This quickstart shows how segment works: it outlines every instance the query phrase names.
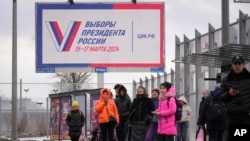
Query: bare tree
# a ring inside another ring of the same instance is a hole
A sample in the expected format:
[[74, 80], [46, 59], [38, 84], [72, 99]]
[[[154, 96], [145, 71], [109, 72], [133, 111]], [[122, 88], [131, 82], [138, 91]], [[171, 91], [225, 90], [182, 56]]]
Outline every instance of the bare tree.
[[39, 136], [43, 136], [46, 135], [47, 124], [46, 123], [46, 118], [43, 116], [37, 119], [37, 132]]
[[27, 126], [28, 128], [28, 124], [29, 118], [28, 120], [27, 114], [23, 114], [23, 115], [20, 121], [18, 122], [17, 129], [18, 134], [21, 135], [25, 132], [26, 132]]
[[58, 90], [59, 89], [64, 92], [67, 91], [71, 91], [80, 90], [82, 88], [83, 84], [89, 81], [91, 77], [91, 75], [90, 73], [76, 72], [73, 72], [69, 73], [55, 73], [55, 78], [59, 78], [59, 81], [57, 81], [55, 86]]

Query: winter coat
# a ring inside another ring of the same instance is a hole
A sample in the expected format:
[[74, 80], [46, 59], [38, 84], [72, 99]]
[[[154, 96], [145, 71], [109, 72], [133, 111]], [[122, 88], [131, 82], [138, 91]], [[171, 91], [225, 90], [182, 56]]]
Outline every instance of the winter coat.
[[180, 119], [178, 122], [183, 122], [190, 121], [192, 116], [192, 112], [191, 107], [187, 104], [187, 100], [186, 100], [185, 96], [181, 96], [178, 100], [179, 101], [183, 101], [185, 103], [182, 107], [181, 121]]
[[207, 120], [207, 111], [210, 103], [212, 99], [217, 98], [218, 98], [219, 94], [219, 90], [214, 90], [216, 91], [211, 92], [211, 96], [210, 94], [206, 99], [205, 98], [203, 103], [201, 103], [200, 107], [200, 111], [198, 121], [198, 125], [204, 125], [206, 123], [208, 131], [209, 130], [224, 130], [226, 127], [226, 112], [225, 112], [222, 120], [218, 122], [211, 121]]
[[69, 136], [72, 137], [79, 137], [81, 134], [82, 130], [81, 130], [84, 125], [85, 121], [85, 118], [82, 112], [83, 111], [81, 111], [78, 109], [73, 109], [67, 114], [66, 121], [67, 126], [68, 124], [69, 130]]
[[[107, 88], [103, 88], [102, 90], [101, 88], [100, 95], [100, 99], [96, 101], [95, 108], [95, 109], [98, 114], [98, 123], [105, 123], [109, 122], [109, 116], [111, 116], [115, 117], [117, 123], [119, 123], [119, 117], [118, 110], [115, 103], [113, 99], [111, 99], [111, 95], [109, 90]], [[108, 93], [106, 96], [104, 93], [104, 91], [107, 91]], [[107, 100], [107, 104], [105, 105], [104, 99], [105, 100]]]
[[[249, 88], [250, 82], [250, 73], [244, 68], [242, 73], [238, 74], [234, 73], [234, 71], [231, 71], [228, 75], [227, 77], [223, 78], [221, 85], [220, 93], [220, 97], [219, 97], [222, 101], [226, 102], [227, 110], [227, 114], [229, 121], [230, 124], [246, 124], [250, 125], [250, 118], [249, 114], [250, 110], [250, 86]], [[231, 87], [235, 87], [239, 88], [240, 92], [241, 93], [235, 96], [230, 96], [229, 91]]]
[[[154, 103], [155, 108], [156, 110], [159, 106], [159, 98], [152, 98], [153, 103]], [[158, 116], [154, 115], [153, 119], [152, 120], [153, 123], [158, 123]]]
[[124, 92], [125, 92], [123, 96], [120, 95], [119, 97], [115, 99], [116, 106], [117, 106], [121, 122], [122, 121], [127, 121], [128, 119], [129, 113], [132, 103], [130, 97], [128, 96], [126, 88], [123, 86], [121, 86], [118, 92], [121, 92], [119, 91], [124, 90]]
[[151, 123], [153, 115], [151, 112], [155, 110], [153, 102], [150, 98], [147, 97], [147, 94], [143, 94], [141, 95], [137, 95], [135, 99], [133, 101], [132, 106], [130, 111], [129, 116], [130, 129], [128, 137], [129, 137], [128, 141], [144, 141], [146, 134], [147, 128]]
[[138, 122], [145, 122], [146, 118], [151, 116], [152, 118], [153, 116], [153, 114], [151, 112], [155, 110], [155, 108], [153, 102], [150, 98], [147, 97], [147, 94], [142, 94], [144, 95], [137, 95], [135, 99], [133, 101], [129, 116], [129, 120], [131, 124]]
[[159, 112], [158, 121], [158, 127], [157, 132], [158, 134], [173, 135], [177, 135], [176, 121], [175, 119], [176, 105], [175, 99], [172, 96], [168, 102], [168, 99], [160, 100], [159, 101], [159, 105], [158, 109], [155, 110], [158, 112]]
[[177, 106], [176, 103], [176, 101], [174, 97], [176, 96], [176, 92], [174, 88], [175, 87], [171, 87], [167, 93], [164, 95], [171, 98], [167, 98], [161, 99], [159, 101], [158, 109], [157, 107], [156, 112], [159, 112], [158, 119], [158, 127], [157, 132], [158, 134], [173, 135], [177, 135], [177, 131], [175, 115]]

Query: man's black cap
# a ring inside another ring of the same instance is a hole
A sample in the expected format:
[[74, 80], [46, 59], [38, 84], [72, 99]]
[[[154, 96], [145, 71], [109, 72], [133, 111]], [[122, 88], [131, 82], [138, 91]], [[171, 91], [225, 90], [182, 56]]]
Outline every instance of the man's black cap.
[[123, 85], [119, 84], [116, 84], [114, 87], [114, 89], [118, 89]]
[[242, 56], [234, 56], [232, 60], [232, 63], [234, 63], [238, 62], [244, 64], [244, 60]]

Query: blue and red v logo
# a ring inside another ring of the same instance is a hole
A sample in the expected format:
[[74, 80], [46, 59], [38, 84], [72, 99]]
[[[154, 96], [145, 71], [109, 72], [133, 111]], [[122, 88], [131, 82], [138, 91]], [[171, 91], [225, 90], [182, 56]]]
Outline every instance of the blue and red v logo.
[[81, 21], [72, 21], [70, 22], [68, 27], [65, 33], [63, 34], [61, 30], [57, 21], [47, 21], [46, 24], [51, 36], [57, 50], [57, 51], [62, 52], [69, 52], [71, 48], [73, 42], [80, 27], [81, 23]]

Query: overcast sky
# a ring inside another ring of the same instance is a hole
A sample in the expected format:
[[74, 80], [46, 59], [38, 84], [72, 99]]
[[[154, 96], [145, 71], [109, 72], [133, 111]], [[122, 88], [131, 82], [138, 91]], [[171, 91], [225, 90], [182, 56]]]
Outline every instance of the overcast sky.
[[[208, 31], [208, 22], [216, 28], [216, 29], [221, 27], [221, 0], [165, 0], [165, 39], [166, 71], [169, 72], [170, 68], [174, 69], [174, 63], [170, 62], [175, 59], [175, 36], [178, 36], [182, 42], [184, 33], [189, 39], [194, 39], [195, 28], [202, 34], [207, 33]], [[17, 35], [18, 39], [17, 43], [18, 53], [18, 82], [22, 77], [23, 83], [36, 83], [41, 82], [48, 83], [52, 83], [51, 74], [39, 74], [35, 73], [35, 2], [66, 2], [66, 0], [17, 0]], [[12, 27], [12, 0], [1, 0], [0, 9], [0, 67], [1, 65], [0, 74], [0, 94], [6, 96], [11, 96], [10, 92], [11, 90], [11, 84], [12, 68]], [[105, 83], [114, 83], [118, 82], [123, 83], [132, 83], [132, 79], [138, 81], [141, 76], [143, 79], [145, 75], [152, 75], [149, 73], [105, 73]], [[235, 22], [238, 17], [240, 8], [245, 13], [250, 13], [250, 4], [236, 3], [232, 2], [235, 0], [230, 0], [230, 23]], [[80, 2], [110, 2], [114, 1], [119, 2], [129, 2], [129, 0], [75, 0], [76, 4]], [[43, 94], [24, 95], [28, 97], [46, 97], [48, 93], [43, 91]], [[96, 82], [95, 74], [93, 72], [93, 78], [92, 82]], [[151, 2], [148, 0], [138, 0], [138, 2]], [[40, 85], [36, 87], [48, 87], [50, 86]], [[151, 0], [152, 1], [162, 2], [159, 0]], [[34, 89], [32, 93], [37, 93]], [[10, 83], [8, 84], [2, 84], [4, 83]]]

